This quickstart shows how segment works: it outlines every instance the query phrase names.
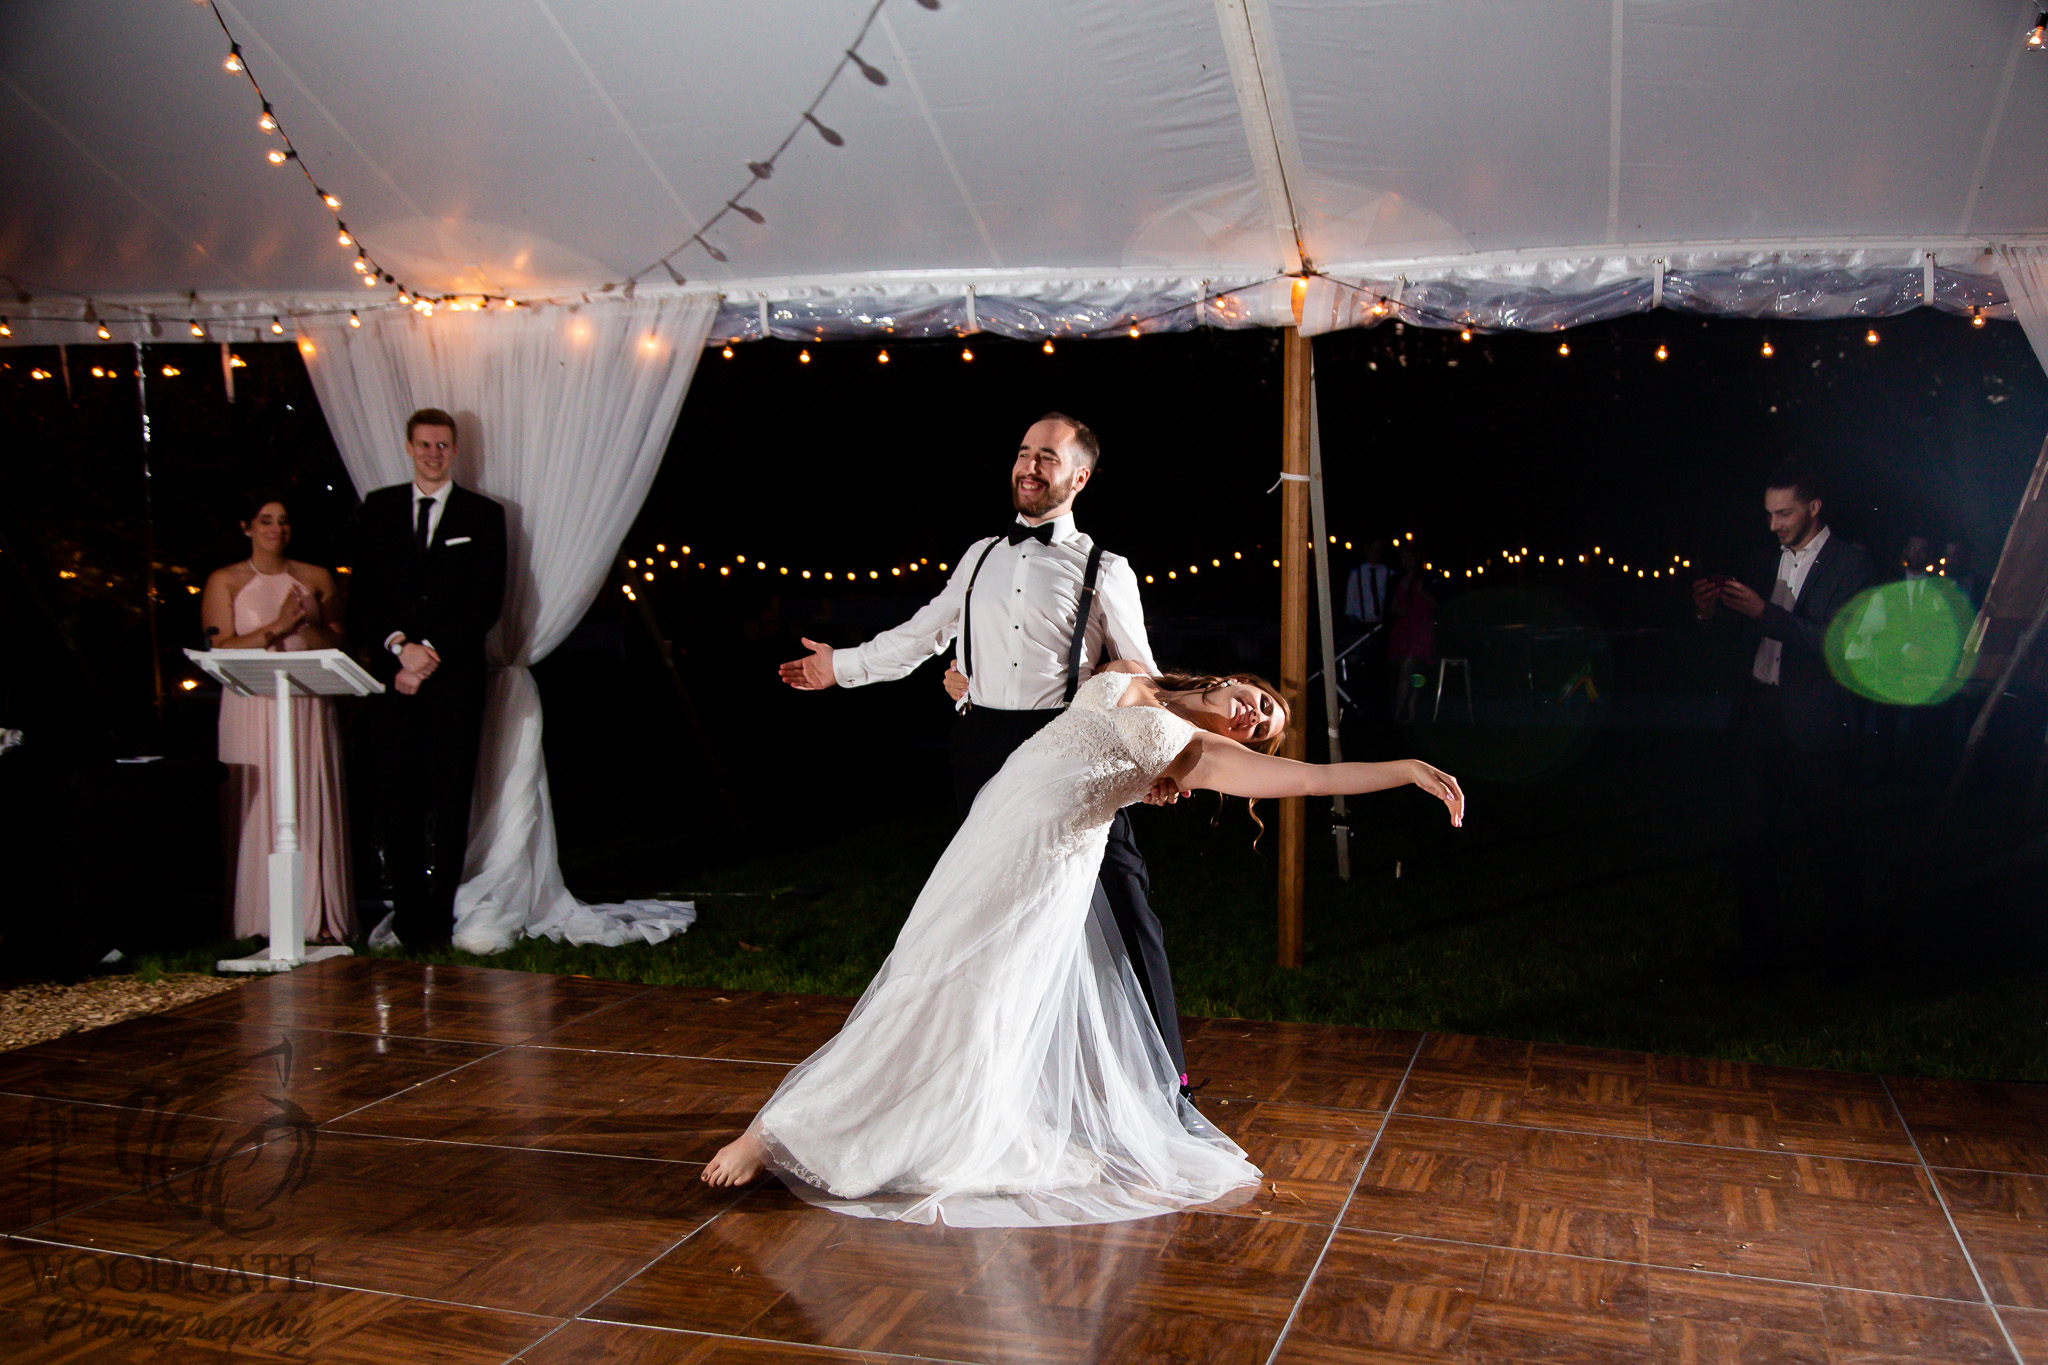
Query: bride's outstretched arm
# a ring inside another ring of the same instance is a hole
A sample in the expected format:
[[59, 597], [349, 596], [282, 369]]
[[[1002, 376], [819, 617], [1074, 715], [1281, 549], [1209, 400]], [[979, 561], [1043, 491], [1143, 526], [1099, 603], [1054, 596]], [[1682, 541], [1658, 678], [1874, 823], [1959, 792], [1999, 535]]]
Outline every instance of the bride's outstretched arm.
[[1196, 735], [1166, 773], [1183, 787], [1213, 789], [1228, 795], [1263, 798], [1362, 794], [1412, 784], [1445, 802], [1454, 825], [1461, 825], [1466, 800], [1455, 778], [1417, 759], [1378, 763], [1313, 764], [1261, 754], [1222, 736], [1204, 732]]

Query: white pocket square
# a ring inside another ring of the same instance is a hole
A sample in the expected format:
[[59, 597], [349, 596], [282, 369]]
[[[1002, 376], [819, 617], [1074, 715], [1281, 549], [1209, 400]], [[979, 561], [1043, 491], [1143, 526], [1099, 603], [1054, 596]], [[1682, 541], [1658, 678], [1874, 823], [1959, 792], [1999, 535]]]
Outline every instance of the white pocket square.
[[470, 543], [473, 537], [463, 536], [449, 539], [443, 542], [445, 548], [463, 544]]

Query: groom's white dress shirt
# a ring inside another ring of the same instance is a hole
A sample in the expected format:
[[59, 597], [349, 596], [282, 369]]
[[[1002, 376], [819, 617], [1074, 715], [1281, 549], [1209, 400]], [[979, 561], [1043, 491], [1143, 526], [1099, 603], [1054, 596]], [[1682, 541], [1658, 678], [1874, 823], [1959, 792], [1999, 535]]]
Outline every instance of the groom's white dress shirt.
[[[835, 681], [848, 687], [901, 678], [940, 651], [958, 634], [969, 581], [986, 548], [988, 552], [973, 589], [969, 703], [1008, 711], [1055, 708], [1063, 705], [1070, 647], [1091, 539], [1077, 530], [1071, 513], [1054, 520], [1051, 544], [1028, 540], [1012, 545], [1002, 536], [975, 541], [954, 566], [944, 589], [909, 620], [861, 645], [833, 651]], [[1079, 674], [1085, 682], [1100, 662], [1123, 657], [1156, 671], [1145, 627], [1137, 577], [1123, 557], [1105, 551], [1099, 564], [1096, 596], [1089, 616]]]

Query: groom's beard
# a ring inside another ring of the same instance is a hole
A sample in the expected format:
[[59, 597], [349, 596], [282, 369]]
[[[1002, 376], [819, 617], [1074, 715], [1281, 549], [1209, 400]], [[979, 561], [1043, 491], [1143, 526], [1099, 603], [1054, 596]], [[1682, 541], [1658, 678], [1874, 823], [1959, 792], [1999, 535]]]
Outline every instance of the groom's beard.
[[1027, 499], [1013, 479], [1013, 508], [1026, 517], [1040, 518], [1059, 505], [1069, 496], [1072, 486], [1072, 476], [1063, 483], [1047, 480], [1044, 487], [1036, 497]]

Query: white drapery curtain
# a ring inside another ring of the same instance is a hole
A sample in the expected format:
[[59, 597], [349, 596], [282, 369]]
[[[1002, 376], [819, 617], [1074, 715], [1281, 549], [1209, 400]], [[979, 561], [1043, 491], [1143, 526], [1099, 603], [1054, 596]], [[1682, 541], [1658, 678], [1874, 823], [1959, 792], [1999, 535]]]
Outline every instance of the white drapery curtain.
[[542, 711], [529, 667], [556, 647], [591, 605], [658, 469], [718, 304], [706, 295], [504, 311], [372, 314], [355, 327], [340, 318], [306, 319], [300, 346], [326, 418], [358, 493], [412, 477], [403, 439], [405, 417], [421, 406], [445, 408], [460, 424], [456, 480], [499, 500], [506, 509], [509, 565], [504, 611], [490, 642], [491, 668], [465, 877], [456, 900], [455, 945], [473, 952], [500, 952], [524, 933], [587, 943], [658, 942], [687, 927], [695, 913], [686, 903], [640, 901], [621, 906], [586, 906], [569, 895], [561, 876], [541, 745]]
[[2048, 248], [2001, 246], [1996, 253], [1996, 268], [2015, 316], [2020, 323], [2044, 369], [2048, 371]]

